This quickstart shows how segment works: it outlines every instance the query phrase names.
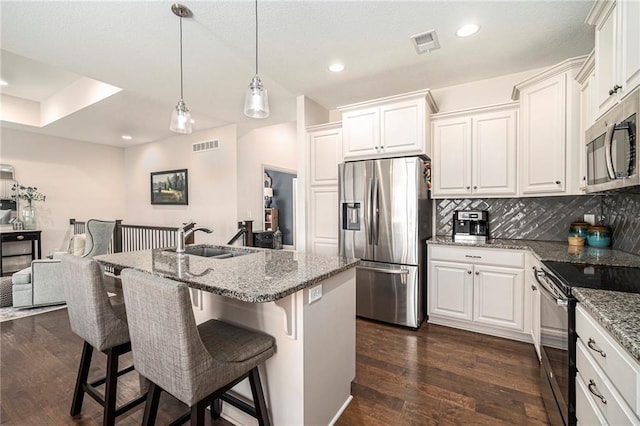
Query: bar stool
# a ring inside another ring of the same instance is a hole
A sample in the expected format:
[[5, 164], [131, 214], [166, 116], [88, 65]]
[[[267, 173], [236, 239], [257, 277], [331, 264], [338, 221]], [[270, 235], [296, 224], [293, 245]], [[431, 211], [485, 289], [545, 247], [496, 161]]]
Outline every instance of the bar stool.
[[[271, 425], [262, 389], [258, 366], [275, 353], [275, 340], [272, 336], [238, 327], [216, 320], [211, 320], [196, 326], [188, 290], [185, 284], [125, 268], [121, 274], [130, 330], [133, 355], [136, 370], [151, 382], [146, 402], [143, 425], [154, 425], [161, 391], [165, 391], [190, 407], [190, 412], [171, 424], [178, 424], [191, 416], [191, 425], [204, 425], [205, 408], [211, 404], [211, 415], [215, 418], [219, 417], [222, 399], [256, 418], [260, 425]], [[249, 378], [254, 403], [254, 407], [224, 393], [246, 378]]]
[[[101, 266], [92, 259], [63, 254], [61, 262], [64, 289], [72, 331], [84, 340], [84, 344], [70, 412], [70, 416], [77, 416], [81, 411], [85, 393], [91, 397], [104, 407], [103, 425], [109, 426], [114, 425], [116, 417], [143, 402], [146, 397], [146, 393], [116, 409], [117, 387], [118, 377], [135, 369], [133, 365], [118, 372], [119, 357], [131, 350], [131, 346], [124, 304], [112, 306], [104, 286]], [[90, 383], [87, 380], [94, 348], [108, 355], [106, 376]], [[103, 384], [105, 385], [104, 398], [95, 388]]]

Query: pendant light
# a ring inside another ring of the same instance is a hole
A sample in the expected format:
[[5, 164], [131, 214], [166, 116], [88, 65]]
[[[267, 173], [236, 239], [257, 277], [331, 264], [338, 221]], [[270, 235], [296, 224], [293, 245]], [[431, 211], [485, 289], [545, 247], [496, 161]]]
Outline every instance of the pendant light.
[[258, 17], [257, 0], [255, 0], [255, 17], [256, 39], [255, 45], [256, 49], [255, 62], [256, 60], [256, 72], [246, 92], [244, 107], [244, 113], [247, 117], [254, 118], [265, 118], [269, 117], [269, 108], [267, 91], [264, 89], [258, 74]]
[[191, 114], [185, 104], [183, 98], [183, 66], [182, 61], [183, 53], [182, 30], [182, 18], [191, 17], [191, 11], [186, 6], [176, 3], [171, 6], [172, 12], [180, 18], [180, 99], [172, 113], [170, 127], [169, 127], [171, 131], [182, 134], [192, 134], [192, 125]]

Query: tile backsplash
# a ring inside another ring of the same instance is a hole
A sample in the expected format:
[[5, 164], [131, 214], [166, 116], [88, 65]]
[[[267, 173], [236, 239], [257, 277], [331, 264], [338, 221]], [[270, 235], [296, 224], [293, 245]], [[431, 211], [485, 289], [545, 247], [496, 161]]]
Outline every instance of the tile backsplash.
[[489, 211], [489, 230], [491, 238], [546, 240], [544, 241], [566, 241], [570, 223], [583, 218], [583, 214], [593, 214], [597, 217], [604, 215], [613, 230], [613, 248], [640, 255], [640, 194], [616, 194], [612, 195], [594, 195], [524, 198], [494, 199], [450, 199], [436, 200], [436, 235], [452, 235], [453, 210], [476, 209]]

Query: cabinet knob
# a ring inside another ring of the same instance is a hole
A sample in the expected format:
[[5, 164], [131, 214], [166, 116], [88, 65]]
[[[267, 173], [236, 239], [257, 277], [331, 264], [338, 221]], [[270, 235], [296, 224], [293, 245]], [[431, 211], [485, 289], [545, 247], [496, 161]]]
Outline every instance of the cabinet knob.
[[469, 190], [470, 188], [470, 186], [466, 186], [466, 189]]
[[479, 271], [478, 273], [476, 270], [475, 275], [479, 275]]
[[609, 92], [609, 95], [614, 95], [612, 94], [617, 93], [618, 90], [622, 88], [620, 85], [616, 84], [615, 86], [614, 84], [613, 90], [612, 88]]
[[477, 186], [474, 186], [473, 188], [474, 190], [477, 189]]
[[15, 238], [18, 240], [23, 240], [24, 238], [24, 236], [22, 235], [20, 235]]
[[532, 292], [533, 291], [537, 291], [537, 287], [535, 285], [531, 285]]
[[558, 180], [556, 181], [555, 182], [556, 185], [560, 185], [561, 183], [562, 182]]
[[472, 274], [472, 271], [467, 271], [468, 274]]

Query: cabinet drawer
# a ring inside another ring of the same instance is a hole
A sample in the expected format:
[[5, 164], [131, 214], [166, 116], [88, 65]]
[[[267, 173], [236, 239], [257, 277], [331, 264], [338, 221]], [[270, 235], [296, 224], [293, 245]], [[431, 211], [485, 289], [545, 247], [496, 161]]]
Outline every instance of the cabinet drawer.
[[[640, 381], [640, 366], [609, 335], [607, 331], [594, 321], [582, 307], [578, 306], [576, 310], [576, 330], [586, 352], [592, 361], [598, 365], [613, 384], [624, 399], [633, 409], [635, 413], [640, 413], [640, 404], [638, 388]], [[604, 352], [604, 357], [598, 350]]]
[[588, 390], [587, 386], [579, 372], [576, 377], [576, 415], [578, 424], [587, 425], [605, 425], [607, 424], [602, 414], [591, 397], [591, 394]]
[[8, 242], [25, 241], [38, 240], [38, 234], [33, 232], [18, 232], [16, 233], [10, 233], [2, 234], [1, 239], [2, 242]]
[[525, 251], [512, 250], [489, 249], [470, 247], [429, 245], [429, 260], [441, 260], [457, 262], [464, 262], [482, 265], [484, 264], [520, 268], [524, 268]]
[[639, 425], [640, 421], [621, 397], [612, 384], [602, 371], [594, 361], [592, 356], [587, 352], [590, 351], [579, 338], [576, 347], [577, 368], [588, 392], [587, 396], [593, 401], [603, 415], [607, 423], [614, 425]]

